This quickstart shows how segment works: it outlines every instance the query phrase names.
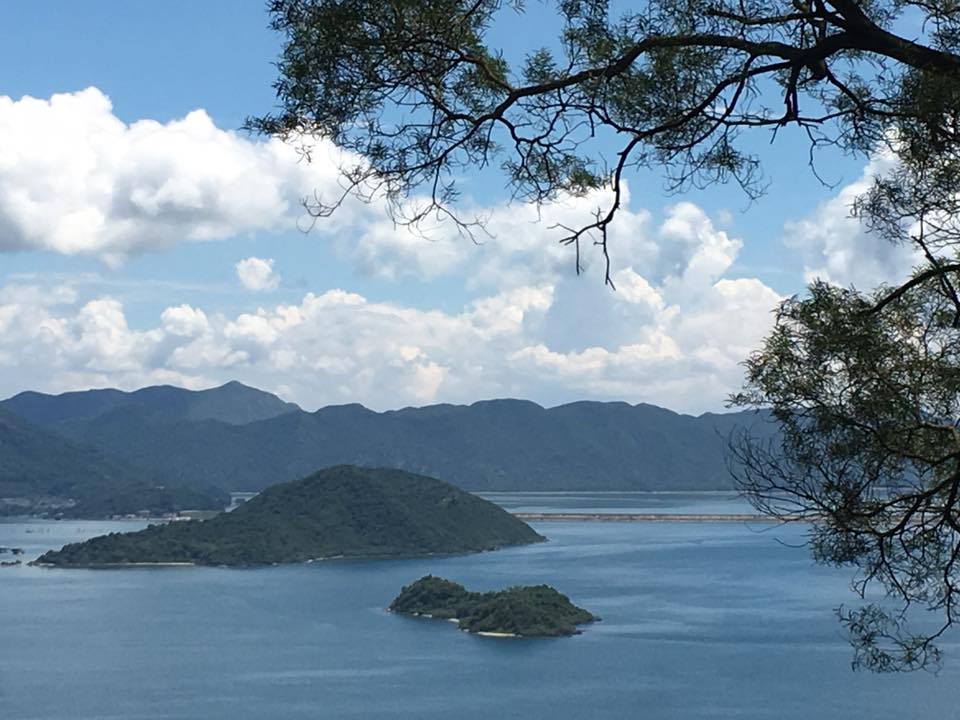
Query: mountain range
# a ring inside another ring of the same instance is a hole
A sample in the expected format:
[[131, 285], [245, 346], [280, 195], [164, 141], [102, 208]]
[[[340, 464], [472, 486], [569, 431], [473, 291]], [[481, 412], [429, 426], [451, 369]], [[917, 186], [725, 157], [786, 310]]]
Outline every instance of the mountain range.
[[230, 424], [240, 425], [300, 410], [297, 405], [284, 401], [272, 394], [254, 389], [237, 382], [231, 382], [217, 388], [195, 391], [169, 386], [151, 386], [130, 393], [114, 389], [99, 389], [51, 395], [31, 391], [23, 392], [1, 403], [4, 408], [30, 423], [47, 426], [65, 422], [82, 422], [119, 410], [128, 410], [141, 417], [155, 420], [182, 421], [216, 420]]
[[[753, 413], [685, 415], [652, 405], [617, 402], [577, 402], [547, 409], [525, 400], [489, 400], [466, 405], [443, 404], [376, 413], [358, 404], [331, 406], [310, 413], [269, 393], [234, 382], [215, 389], [195, 391], [166, 386], [146, 388], [130, 393], [109, 389], [50, 395], [27, 391], [0, 403], [0, 411], [46, 437], [51, 446], [64, 444], [171, 486], [181, 486], [212, 494], [228, 491], [257, 491], [276, 483], [303, 477], [319, 469], [340, 464], [395, 468], [438, 477], [470, 491], [614, 490], [698, 490], [731, 488], [725, 457], [727, 438], [737, 428], [748, 428], [754, 434], [770, 438], [776, 431], [766, 416]], [[6, 471], [0, 464], [0, 483]]]
[[51, 514], [74, 517], [97, 517], [138, 513], [161, 514], [187, 509], [213, 509], [222, 506], [225, 494], [207, 487], [189, 487], [175, 483], [171, 484], [154, 473], [132, 466], [120, 459], [109, 456], [93, 447], [72, 442], [57, 434], [28, 423], [7, 410], [0, 408], [0, 516], [14, 514]]

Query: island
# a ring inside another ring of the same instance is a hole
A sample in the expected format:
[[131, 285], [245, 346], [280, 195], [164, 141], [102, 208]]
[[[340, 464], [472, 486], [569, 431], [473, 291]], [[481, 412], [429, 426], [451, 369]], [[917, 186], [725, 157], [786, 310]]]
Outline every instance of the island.
[[496, 637], [553, 637], [574, 635], [581, 632], [577, 626], [601, 619], [588, 611], [573, 604], [567, 597], [548, 585], [518, 586], [492, 592], [471, 592], [459, 584], [445, 579], [428, 575], [403, 588], [387, 609], [392, 612], [418, 617], [442, 619], [457, 623], [460, 630], [480, 635]]
[[304, 479], [271, 486], [236, 509], [205, 520], [192, 520], [153, 525], [137, 532], [111, 533], [45, 553], [35, 561], [36, 566], [103, 567], [154, 565], [250, 566], [347, 558], [392, 558], [477, 552], [542, 541], [544, 537], [500, 507], [440, 480], [399, 470], [336, 466], [316, 473]]

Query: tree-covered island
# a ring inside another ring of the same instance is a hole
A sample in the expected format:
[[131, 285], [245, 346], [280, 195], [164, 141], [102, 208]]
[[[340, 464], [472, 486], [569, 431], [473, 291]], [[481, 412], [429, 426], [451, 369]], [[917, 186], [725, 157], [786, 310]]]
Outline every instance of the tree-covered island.
[[397, 470], [338, 466], [323, 470], [301, 480], [274, 485], [232, 512], [223, 513], [205, 521], [172, 522], [129, 533], [112, 533], [45, 553], [35, 564], [68, 567], [102, 567], [149, 564], [183, 564], [225, 566], [249, 566], [299, 562], [336, 558], [381, 558], [477, 552], [544, 540], [533, 529], [498, 506], [436, 479]]
[[460, 630], [485, 635], [519, 637], [547, 637], [566, 636], [580, 633], [578, 625], [596, 621], [600, 618], [570, 602], [569, 598], [547, 585], [513, 587], [493, 592], [472, 592], [452, 581], [432, 576], [426, 576], [405, 587], [389, 606], [390, 611], [402, 614], [456, 621]]

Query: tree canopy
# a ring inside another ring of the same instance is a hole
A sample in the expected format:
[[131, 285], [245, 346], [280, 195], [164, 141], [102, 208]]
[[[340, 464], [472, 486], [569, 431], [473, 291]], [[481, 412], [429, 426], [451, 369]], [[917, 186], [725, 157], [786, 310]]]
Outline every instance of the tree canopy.
[[428, 575], [403, 588], [388, 608], [393, 612], [455, 621], [461, 630], [474, 633], [506, 635], [517, 637], [554, 637], [580, 634], [577, 626], [601, 620], [590, 612], [573, 604], [567, 597], [548, 585], [516, 586], [494, 592], [472, 592], [457, 583], [441, 578]]
[[275, 484], [229, 513], [221, 513], [207, 520], [153, 525], [135, 532], [103, 535], [46, 552], [36, 563], [64, 567], [95, 567], [119, 565], [183, 563], [216, 566], [245, 566], [307, 562], [315, 559], [400, 557], [477, 552], [545, 540], [538, 533], [499, 506], [437, 479], [398, 470], [365, 468], [343, 465], [323, 469], [301, 480]]
[[[811, 522], [810, 545], [816, 561], [858, 569], [853, 588], [864, 598], [875, 585], [888, 602], [875, 598], [864, 606], [840, 611], [856, 647], [855, 664], [879, 670], [912, 669], [937, 663], [941, 655], [932, 642], [954, 622], [960, 599], [960, 337], [954, 327], [955, 307], [949, 293], [931, 277], [905, 291], [879, 313], [874, 308], [890, 296], [885, 287], [869, 295], [816, 282], [807, 297], [788, 300], [777, 312], [776, 325], [763, 348], [748, 359], [745, 389], [733, 399], [737, 405], [771, 409], [783, 432], [780, 442], [761, 444], [746, 436], [735, 445], [742, 487], [760, 508], [780, 517]], [[936, 612], [942, 619], [932, 630], [909, 631], [906, 612], [913, 604]]]
[[[326, 137], [357, 159], [342, 168], [343, 196], [310, 200], [306, 209], [317, 218], [332, 212], [349, 194], [386, 199], [395, 221], [415, 224], [429, 217], [447, 218], [469, 234], [477, 221], [459, 208], [458, 178], [468, 167], [499, 167], [513, 197], [538, 204], [598, 190], [605, 203], [578, 225], [560, 228], [559, 240], [576, 246], [578, 272], [581, 243], [597, 243], [607, 255], [607, 230], [615, 221], [629, 172], [650, 168], [663, 173], [671, 191], [734, 181], [752, 198], [766, 187], [760, 157], [749, 148], [751, 135], [801, 131], [809, 144], [812, 173], [818, 149], [891, 157], [890, 167], [851, 208], [879, 241], [913, 245], [920, 263], [906, 283], [866, 293], [815, 283], [806, 297], [787, 299], [764, 346], [746, 361], [746, 384], [732, 404], [772, 410], [783, 431], [771, 444], [743, 437], [734, 447], [742, 487], [760, 509], [811, 523], [811, 546], [816, 560], [860, 569], [854, 586], [868, 604], [841, 613], [856, 648], [855, 663], [878, 671], [927, 667], [940, 659], [934, 642], [956, 619], [960, 575], [960, 297], [956, 289], [960, 235], [960, 4], [953, 0], [648, 0], [615, 12], [605, 0], [557, 0], [562, 32], [555, 49], [529, 47], [519, 63], [491, 42], [491, 29], [509, 13], [523, 13], [523, 3], [494, 0], [273, 0], [272, 24], [286, 39], [276, 86], [279, 110], [248, 122], [251, 128], [304, 144]], [[934, 628], [908, 629], [906, 612], [916, 604], [935, 611], [942, 621]], [[617, 150], [608, 163], [601, 151], [612, 144]], [[883, 597], [872, 603], [874, 585]]]
[[[446, 217], [468, 234], [483, 219], [469, 217], [457, 206], [459, 174], [471, 167], [498, 166], [513, 197], [541, 204], [564, 194], [607, 188], [605, 205], [577, 226], [561, 228], [560, 240], [578, 247], [585, 240], [607, 249], [607, 231], [620, 206], [625, 179], [631, 170], [653, 167], [663, 171], [672, 190], [734, 180], [752, 197], [765, 188], [760, 159], [741, 142], [746, 132], [796, 126], [806, 134], [812, 151], [825, 145], [863, 154], [890, 146], [906, 161], [922, 164], [956, 151], [960, 65], [960, 9], [954, 0], [774, 0], [649, 0], [615, 13], [606, 0], [556, 0], [562, 30], [556, 50], [528, 47], [522, 60], [510, 64], [503, 49], [492, 45], [490, 29], [507, 14], [524, 12], [521, 0], [273, 0], [269, 5], [273, 27], [286, 38], [275, 86], [280, 109], [249, 121], [249, 127], [296, 141], [324, 136], [355, 155], [342, 169], [344, 195], [307, 201], [308, 210], [317, 217], [331, 213], [348, 194], [385, 198], [395, 220], [415, 225], [427, 217]], [[603, 160], [600, 142], [619, 148], [610, 161]]]

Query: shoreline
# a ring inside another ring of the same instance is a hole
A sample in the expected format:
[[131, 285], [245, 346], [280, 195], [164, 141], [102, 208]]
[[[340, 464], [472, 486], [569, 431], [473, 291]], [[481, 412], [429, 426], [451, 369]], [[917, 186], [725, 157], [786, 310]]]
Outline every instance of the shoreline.
[[432, 552], [427, 553], [372, 555], [347, 555], [341, 554], [290, 561], [280, 561], [245, 564], [210, 564], [185, 561], [113, 563], [63, 564], [32, 561], [25, 564], [35, 567], [63, 569], [118, 569], [144, 567], [201, 567], [238, 570], [307, 565], [328, 562], [375, 562], [397, 560], [412, 560], [424, 558], [437, 558], [458, 557], [498, 551], [505, 548], [518, 547], [534, 544], [548, 542], [548, 538], [538, 535], [538, 539], [476, 550], [463, 550], [446, 553]]
[[728, 514], [646, 513], [594, 513], [514, 512], [513, 516], [526, 522], [537, 521], [566, 521], [585, 522], [589, 521], [610, 522], [683, 522], [687, 523], [706, 522], [745, 522], [772, 523], [797, 522], [800, 518], [780, 518], [757, 514]]
[[681, 489], [669, 490], [601, 490], [580, 489], [578, 490], [467, 490], [473, 494], [483, 497], [489, 495], [526, 496], [581, 496], [634, 495], [640, 496], [651, 495], [709, 495], [725, 497], [739, 497], [739, 493], [735, 490], [716, 489], [710, 490], [685, 490]]
[[490, 631], [472, 631], [468, 629], [459, 627], [460, 618], [448, 618], [438, 617], [428, 613], [408, 612], [398, 612], [388, 607], [386, 610], [389, 613], [419, 619], [439, 620], [444, 621], [458, 625], [458, 630], [469, 635], [497, 638], [521, 638], [525, 636], [514, 633]]
[[33, 561], [27, 564], [32, 567], [65, 569], [114, 569], [137, 568], [168, 567], [197, 567], [197, 564], [193, 562], [147, 562], [125, 563], [103, 563], [84, 565], [61, 565], [53, 563], [44, 563]]

